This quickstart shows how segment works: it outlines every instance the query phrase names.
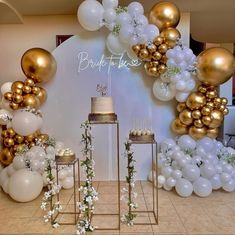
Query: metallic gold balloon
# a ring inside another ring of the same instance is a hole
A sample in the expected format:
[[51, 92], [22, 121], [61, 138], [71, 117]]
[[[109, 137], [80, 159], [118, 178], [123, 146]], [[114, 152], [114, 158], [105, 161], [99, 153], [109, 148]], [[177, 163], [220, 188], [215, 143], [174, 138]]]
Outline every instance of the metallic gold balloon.
[[32, 87], [32, 92], [34, 95], [38, 95], [40, 92], [40, 88], [36, 86]]
[[10, 104], [10, 108], [14, 110], [17, 110], [19, 108], [19, 104], [12, 102]]
[[152, 58], [155, 60], [160, 60], [162, 58], [162, 54], [159, 52], [157, 51], [152, 54]]
[[14, 92], [16, 88], [21, 89], [22, 91], [24, 84], [24, 82], [20, 81], [17, 81], [13, 82], [13, 83], [11, 87], [11, 90]]
[[156, 46], [157, 46], [161, 45], [164, 41], [164, 40], [161, 36], [157, 36], [154, 40], [155, 41], [153, 41]]
[[188, 98], [186, 102], [187, 107], [191, 109], [192, 110], [199, 109], [205, 105], [206, 103], [206, 97], [201, 93], [197, 92], [193, 92]]
[[[153, 61], [149, 62], [149, 64], [150, 66], [148, 67], [157, 67], [159, 64], [159, 62], [157, 61]], [[147, 63], [148, 63], [148, 62], [147, 61]]]
[[214, 139], [215, 138], [217, 137], [219, 133], [219, 129], [217, 128], [213, 128], [211, 129], [207, 129], [207, 136]]
[[9, 148], [13, 146], [14, 146], [14, 139], [12, 138], [5, 138], [4, 141], [4, 145]]
[[217, 91], [215, 90], [211, 90], [213, 91], [207, 91], [206, 96], [207, 97], [210, 99], [216, 98], [217, 96]]
[[28, 77], [25, 81], [25, 85], [30, 86], [31, 86], [31, 87], [35, 85], [34, 80], [29, 78]]
[[3, 138], [7, 138], [8, 136], [7, 130], [3, 130], [1, 134], [2, 139]]
[[167, 70], [167, 69], [166, 65], [162, 64], [161, 64], [156, 68], [158, 68], [158, 72], [161, 74], [165, 73]]
[[46, 134], [40, 134], [39, 137], [40, 138], [44, 141], [47, 141], [49, 138], [50, 137]]
[[205, 127], [199, 128], [198, 128], [194, 126], [193, 126], [189, 128], [189, 135], [193, 138], [197, 140], [198, 140], [206, 136], [207, 132], [207, 129]]
[[211, 122], [209, 126], [211, 128], [215, 128], [220, 127], [221, 123], [222, 124], [224, 117], [223, 113], [221, 111], [217, 110], [214, 110], [212, 111], [210, 116], [212, 121]]
[[147, 49], [141, 49], [139, 53], [139, 55], [138, 55], [141, 60], [145, 60], [149, 59], [149, 55], [150, 55]]
[[157, 49], [157, 48], [153, 43], [152, 45], [147, 47], [147, 49], [150, 54], [155, 52]]
[[160, 2], [156, 4], [155, 4], [151, 10], [150, 13], [149, 17], [150, 23], [155, 24], [159, 29], [161, 31], [166, 28], [173, 27], [173, 28], [177, 26], [179, 22], [180, 18], [180, 12], [177, 6], [170, 2]]
[[224, 116], [225, 115], [228, 115], [229, 113], [229, 109], [227, 108], [226, 107], [223, 111]]
[[138, 55], [141, 49], [141, 47], [138, 43], [137, 45], [133, 45], [132, 48], [133, 52], [134, 51], [136, 55]]
[[20, 135], [16, 135], [15, 137], [15, 141], [19, 144], [23, 143], [24, 141], [24, 137]]
[[13, 138], [16, 134], [16, 133], [13, 128], [8, 128], [7, 131], [7, 135], [8, 137]]
[[36, 144], [33, 142], [32, 141], [29, 145], [29, 148], [31, 148], [35, 146]]
[[164, 29], [161, 33], [160, 35], [164, 38], [165, 38], [165, 43], [169, 48], [173, 48], [176, 44], [177, 40], [179, 40], [181, 38], [181, 34], [180, 33], [177, 29], [169, 27], [169, 28]]
[[47, 99], [47, 93], [45, 89], [41, 87], [40, 86], [40, 91], [38, 95], [35, 96], [39, 99], [41, 106], [44, 102], [45, 104], [45, 102]]
[[202, 128], [204, 126], [203, 122], [199, 119], [198, 119], [194, 121], [194, 126], [200, 128]]
[[201, 113], [205, 116], [206, 116], [210, 115], [211, 111], [211, 109], [209, 107], [205, 106], [204, 106], [201, 111]]
[[219, 106], [219, 110], [223, 112], [225, 110], [226, 106], [222, 104]]
[[1, 151], [0, 156], [0, 161], [3, 165], [7, 166], [11, 164], [13, 160], [13, 156], [11, 152], [8, 148], [5, 148]]
[[162, 58], [160, 60], [161, 63], [166, 64], [168, 60], [167, 56], [166, 55], [162, 55]]
[[157, 67], [149, 67], [146, 71], [148, 75], [155, 77], [159, 77], [160, 75], [158, 72], [158, 71]]
[[4, 98], [8, 101], [12, 101], [13, 95], [13, 93], [11, 92], [7, 92], [4, 94]]
[[178, 103], [177, 107], [177, 111], [180, 112], [181, 112], [187, 108], [185, 103]]
[[202, 115], [201, 114], [200, 110], [194, 110], [192, 113], [192, 117], [195, 119], [200, 119]]
[[15, 94], [22, 95], [23, 93], [22, 89], [16, 88], [14, 88], [13, 92], [12, 90], [13, 94]]
[[216, 47], [214, 48], [210, 48], [200, 53], [197, 60], [197, 75], [199, 80], [203, 83], [207, 85], [212, 85], [217, 86], [224, 83], [229, 80], [232, 76], [234, 72], [235, 68], [234, 66], [235, 64], [234, 57], [232, 53], [226, 49], [220, 47]]
[[210, 116], [203, 116], [202, 119], [202, 123], [205, 125], [209, 126], [212, 120]]
[[171, 124], [171, 128], [173, 132], [179, 135], [187, 134], [188, 130], [187, 126], [182, 123], [179, 118], [176, 118]]
[[206, 107], [210, 108], [212, 111], [214, 108], [215, 107], [213, 102], [207, 102], [206, 105]]
[[23, 100], [23, 96], [18, 94], [13, 94], [13, 102], [17, 104], [20, 104]]
[[227, 105], [228, 101], [227, 98], [223, 97], [222, 99], [221, 97], [221, 104], [223, 105]]
[[158, 51], [162, 54], [165, 54], [167, 52], [168, 48], [166, 44], [162, 44], [158, 47]]
[[198, 87], [198, 91], [202, 93], [206, 93], [207, 91], [207, 87], [201, 85], [201, 86]]
[[25, 52], [21, 59], [21, 66], [23, 71], [27, 78], [29, 78], [33, 79], [36, 83], [47, 82], [51, 79], [52, 79], [56, 71], [57, 66], [56, 63], [55, 59], [51, 53], [43, 49], [39, 48], [32, 48]]
[[28, 94], [24, 96], [23, 99], [23, 107], [25, 107], [38, 108], [40, 106], [40, 102], [38, 98], [34, 95], [30, 94]]
[[32, 89], [30, 86], [26, 85], [24, 85], [22, 91], [23, 89], [23, 92], [27, 94], [31, 93]]
[[181, 122], [185, 125], [191, 125], [193, 122], [192, 114], [190, 110], [186, 109], [184, 110], [179, 114], [179, 118]]
[[30, 143], [31, 141], [32, 143], [35, 137], [35, 134], [32, 134], [27, 136], [26, 135], [25, 140]]

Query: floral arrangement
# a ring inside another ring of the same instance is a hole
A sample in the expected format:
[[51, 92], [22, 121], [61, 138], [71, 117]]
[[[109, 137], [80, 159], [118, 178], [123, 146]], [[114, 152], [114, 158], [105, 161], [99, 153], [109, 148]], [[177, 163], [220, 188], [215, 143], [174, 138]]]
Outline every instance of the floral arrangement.
[[94, 168], [95, 163], [91, 156], [90, 157], [90, 152], [93, 151], [92, 140], [91, 130], [91, 126], [89, 122], [87, 121], [81, 125], [82, 130], [83, 129], [84, 129], [84, 133], [82, 134], [82, 138], [81, 142], [82, 146], [82, 152], [85, 159], [81, 162], [81, 166], [84, 171], [86, 175], [86, 179], [84, 183], [80, 188], [79, 191], [83, 193], [83, 198], [81, 202], [78, 202], [78, 206], [80, 210], [81, 214], [80, 215], [81, 218], [77, 226], [77, 234], [81, 234], [94, 231], [95, 227], [91, 224], [91, 221], [92, 215], [94, 211], [94, 204], [93, 202], [98, 200], [98, 194], [95, 189], [92, 185], [92, 181], [95, 175]]
[[134, 220], [137, 215], [133, 213], [132, 214], [132, 209], [137, 209], [138, 205], [138, 204], [134, 202], [134, 200], [137, 196], [137, 194], [138, 193], [134, 192], [135, 182], [135, 172], [136, 174], [135, 167], [135, 162], [133, 154], [134, 153], [132, 149], [131, 148], [131, 144], [128, 140], [125, 144], [125, 151], [124, 156], [127, 158], [128, 162], [127, 168], [128, 170], [128, 174], [126, 177], [126, 181], [129, 186], [129, 188], [123, 188], [122, 190], [123, 196], [122, 194], [121, 200], [125, 200], [126, 201], [129, 208], [129, 212], [121, 217], [121, 221], [129, 226], [131, 226], [134, 224]]

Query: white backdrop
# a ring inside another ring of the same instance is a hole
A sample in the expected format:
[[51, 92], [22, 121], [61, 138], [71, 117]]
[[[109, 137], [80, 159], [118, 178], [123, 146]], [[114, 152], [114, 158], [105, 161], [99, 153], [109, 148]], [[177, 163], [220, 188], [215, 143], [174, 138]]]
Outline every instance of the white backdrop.
[[[120, 154], [124, 152], [124, 142], [131, 128], [133, 128], [133, 122], [134, 118], [151, 120], [153, 129], [159, 142], [163, 139], [172, 135], [170, 129], [170, 124], [175, 116], [175, 102], [165, 103], [157, 101], [152, 94], [152, 87], [153, 79], [147, 76], [142, 66], [128, 68], [126, 67], [121, 67], [117, 60], [112, 60], [117, 64], [114, 66], [110, 66], [110, 59], [106, 59], [111, 56], [106, 50], [105, 43], [106, 33], [102, 30], [98, 32], [83, 32], [78, 35], [71, 38], [58, 47], [53, 53], [56, 59], [58, 67], [55, 79], [45, 86], [49, 96], [45, 105], [42, 109], [44, 116], [44, 131], [52, 135], [57, 139], [65, 142], [67, 146], [71, 148], [80, 156], [80, 144], [81, 134], [80, 125], [87, 117], [90, 111], [90, 97], [94, 96], [98, 96], [96, 89], [96, 84], [108, 84], [109, 95], [113, 97], [116, 114], [117, 113], [120, 125]], [[94, 155], [96, 162], [96, 170], [97, 180], [110, 180], [115, 179], [116, 156], [115, 139], [115, 129], [111, 127], [101, 126], [95, 126], [93, 133], [95, 137], [95, 150]], [[135, 148], [137, 163], [137, 179], [146, 179], [148, 173], [151, 167], [150, 147], [144, 146], [139, 146]], [[121, 154], [121, 176], [124, 177], [126, 168], [126, 161]], [[84, 56], [88, 54], [89, 60], [97, 63], [93, 69], [91, 61], [88, 64]], [[123, 58], [122, 63], [128, 59]]]

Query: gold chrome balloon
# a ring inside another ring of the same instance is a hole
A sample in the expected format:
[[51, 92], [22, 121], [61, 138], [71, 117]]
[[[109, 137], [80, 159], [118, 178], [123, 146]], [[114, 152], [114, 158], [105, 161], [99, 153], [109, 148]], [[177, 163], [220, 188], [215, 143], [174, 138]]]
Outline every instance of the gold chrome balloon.
[[217, 97], [217, 91], [215, 90], [211, 90], [213, 91], [207, 91], [206, 96], [207, 98], [212, 99]]
[[211, 109], [209, 107], [205, 106], [204, 106], [201, 111], [201, 112], [204, 116], [208, 116], [211, 112]]
[[161, 64], [156, 68], [158, 68], [158, 72], [161, 74], [165, 73], [167, 70], [167, 69], [166, 65], [162, 64]]
[[198, 91], [202, 93], [206, 93], [207, 91], [207, 87], [201, 85], [201, 86], [198, 87]]
[[32, 48], [25, 52], [21, 59], [21, 66], [23, 71], [27, 78], [29, 78], [33, 79], [36, 83], [47, 82], [51, 79], [52, 79], [56, 71], [57, 66], [56, 63], [55, 59], [51, 53], [43, 49], [39, 48]]
[[24, 141], [24, 137], [20, 135], [16, 135], [15, 137], [15, 141], [19, 144], [23, 143]]
[[218, 110], [213, 110], [210, 115], [212, 121], [211, 122], [209, 126], [211, 128], [215, 128], [219, 127], [222, 123], [224, 118], [224, 116], [222, 112]]
[[217, 128], [213, 128], [211, 129], [207, 129], [207, 136], [214, 139], [215, 138], [217, 137], [219, 133], [219, 129]]
[[160, 60], [161, 63], [166, 64], [168, 60], [167, 56], [166, 55], [162, 55], [162, 58]]
[[166, 44], [162, 44], [158, 47], [158, 51], [162, 54], [165, 54], [167, 52], [168, 48]]
[[17, 110], [19, 108], [19, 104], [12, 102], [10, 104], [10, 108], [14, 110]]
[[160, 36], [158, 36], [154, 39], [153, 43], [157, 46], [161, 45], [164, 41], [164, 39]]
[[18, 94], [13, 94], [13, 102], [17, 104], [20, 104], [23, 100], [23, 96]]
[[202, 123], [205, 125], [209, 126], [212, 120], [210, 116], [203, 116], [202, 119]]
[[189, 125], [193, 123], [193, 120], [191, 111], [187, 109], [183, 110], [179, 115], [179, 118], [181, 122], [185, 125]]
[[164, 38], [165, 38], [165, 43], [169, 48], [173, 48], [176, 44], [177, 41], [181, 38], [181, 34], [180, 33], [177, 29], [173, 28], [169, 28], [171, 27], [164, 29], [161, 33], [160, 35]]
[[162, 54], [159, 52], [157, 51], [152, 54], [152, 58], [155, 60], [160, 60], [162, 58]]
[[29, 78], [28, 77], [25, 81], [25, 85], [30, 86], [31, 86], [31, 87], [35, 85], [34, 80]]
[[213, 102], [207, 102], [206, 105], [206, 107], [210, 108], [212, 111], [214, 108], [215, 107]]
[[23, 89], [23, 92], [27, 94], [31, 93], [32, 89], [30, 86], [26, 85], [24, 85], [22, 91]]
[[157, 48], [153, 43], [152, 45], [147, 47], [147, 49], [150, 54], [155, 52], [157, 49]]
[[150, 55], [147, 49], [141, 49], [139, 53], [139, 55], [138, 55], [141, 60], [145, 60], [149, 59], [149, 55]]
[[192, 117], [195, 119], [200, 119], [201, 117], [201, 111], [199, 110], [194, 110], [192, 113]]
[[191, 109], [192, 110], [199, 109], [205, 105], [206, 103], [206, 97], [201, 93], [197, 92], [193, 92], [188, 98], [186, 102], [187, 107]]
[[22, 91], [24, 84], [24, 82], [20, 81], [17, 81], [13, 82], [13, 83], [11, 87], [11, 90], [14, 92], [16, 88], [21, 89]]
[[225, 115], [228, 115], [229, 113], [229, 109], [227, 108], [226, 107], [223, 111], [224, 116]]
[[7, 136], [11, 138], [13, 138], [16, 134], [13, 128], [8, 128], [7, 131]]
[[38, 95], [35, 96], [39, 99], [40, 103], [41, 106], [44, 102], [45, 104], [45, 102], [47, 99], [47, 93], [45, 89], [41, 87], [40, 86], [40, 91]]
[[136, 55], [138, 55], [141, 49], [141, 47], [138, 43], [137, 45], [133, 45], [132, 48], [133, 52], [134, 51]]
[[220, 47], [216, 47], [214, 48], [210, 48], [200, 53], [197, 59], [197, 75], [199, 80], [203, 83], [207, 85], [211, 85], [216, 86], [223, 84], [231, 78], [233, 74], [235, 69], [234, 65], [235, 65], [234, 57], [232, 53], [226, 49]]
[[186, 110], [186, 104], [184, 103], [178, 103], [177, 107], [177, 111], [180, 112], [182, 112], [185, 108]]
[[35, 138], [35, 134], [32, 134], [27, 136], [26, 135], [25, 140], [30, 143], [33, 142], [34, 138]]
[[22, 89], [16, 88], [12, 91], [14, 93], [12, 94], [22, 95], [23, 93]]
[[38, 95], [40, 92], [40, 88], [36, 86], [32, 87], [32, 92], [34, 95]]
[[197, 140], [198, 140], [204, 137], [204, 135], [205, 137], [207, 133], [207, 129], [205, 127], [199, 128], [198, 128], [194, 126], [193, 126], [189, 128], [189, 135], [193, 138]]
[[3, 165], [7, 166], [11, 164], [13, 160], [13, 156], [11, 152], [8, 148], [4, 148], [0, 153], [0, 161]]
[[34, 95], [30, 94], [28, 94], [24, 96], [23, 101], [23, 107], [25, 107], [38, 108], [40, 104], [40, 102], [38, 98]]
[[13, 95], [13, 93], [11, 92], [7, 92], [4, 94], [4, 98], [8, 101], [12, 101]]
[[171, 128], [173, 132], [179, 135], [187, 134], [188, 130], [187, 126], [182, 123], [179, 118], [176, 118], [171, 124]]
[[199, 119], [198, 119], [194, 121], [194, 126], [200, 128], [202, 128], [204, 126], [203, 122]]
[[5, 138], [4, 141], [4, 145], [9, 148], [13, 146], [14, 146], [14, 139], [10, 138]]
[[7, 130], [3, 130], [1, 134], [2, 139], [3, 138], [7, 138], [8, 136]]
[[180, 18], [180, 12], [177, 6], [170, 2], [159, 2], [152, 7], [149, 17], [150, 23], [155, 24], [159, 29], [161, 31], [166, 28], [171, 27], [175, 27], [178, 25]]
[[222, 99], [221, 97], [221, 104], [223, 105], [227, 105], [228, 101], [227, 98], [223, 97]]

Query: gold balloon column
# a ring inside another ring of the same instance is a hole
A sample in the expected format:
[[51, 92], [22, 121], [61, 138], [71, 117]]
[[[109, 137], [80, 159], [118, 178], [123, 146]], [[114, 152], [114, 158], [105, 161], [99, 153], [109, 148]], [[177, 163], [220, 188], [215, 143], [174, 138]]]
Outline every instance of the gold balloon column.
[[[21, 60], [21, 66], [23, 71], [27, 78], [23, 81], [14, 81], [11, 87], [11, 91], [4, 94], [4, 98], [9, 101], [9, 105], [12, 110], [17, 110], [21, 108], [31, 108], [38, 109], [46, 101], [47, 97], [47, 93], [45, 89], [37, 84], [42, 83], [48, 82], [52, 79], [56, 71], [56, 62], [54, 58], [51, 53], [43, 49], [39, 48], [32, 48], [25, 52]], [[14, 157], [15, 152], [24, 146], [28, 146], [29, 148], [35, 145], [37, 141], [43, 141], [48, 139], [48, 134], [42, 134], [38, 131], [32, 134], [27, 136], [23, 136], [16, 133], [13, 128], [7, 128], [3, 126], [1, 135], [3, 144], [3, 149], [0, 154], [0, 160], [3, 165], [9, 165], [12, 161]]]
[[174, 132], [180, 135], [189, 133], [194, 139], [200, 139], [206, 136], [213, 138], [217, 138], [219, 131], [219, 127], [222, 125], [224, 118], [229, 112], [228, 108], [226, 107], [227, 103], [227, 99], [218, 96], [218, 86], [224, 83], [230, 79], [234, 72], [234, 57], [229, 51], [223, 48], [211, 48], [204, 51], [198, 56], [197, 63], [197, 73], [198, 79], [203, 83], [198, 87], [197, 91], [190, 94], [185, 103], [179, 103], [176, 110], [179, 112], [179, 116], [172, 122], [171, 127]]
[[150, 22], [158, 27], [160, 31], [160, 35], [156, 37], [151, 45], [143, 44], [138, 44], [131, 47], [140, 60], [145, 61], [144, 67], [147, 74], [153, 77], [158, 77], [162, 74], [166, 72], [167, 68], [166, 64], [167, 60], [166, 54], [167, 50], [168, 50], [174, 47], [181, 36], [180, 32], [176, 28], [179, 22], [180, 18], [180, 12], [178, 8], [172, 3], [168, 2], [161, 2], [153, 6], [151, 10], [149, 17]]

